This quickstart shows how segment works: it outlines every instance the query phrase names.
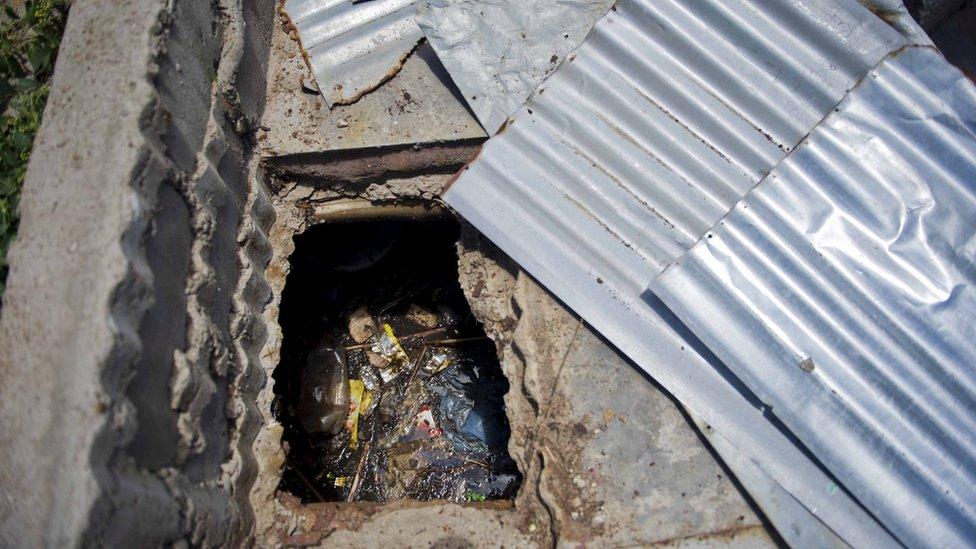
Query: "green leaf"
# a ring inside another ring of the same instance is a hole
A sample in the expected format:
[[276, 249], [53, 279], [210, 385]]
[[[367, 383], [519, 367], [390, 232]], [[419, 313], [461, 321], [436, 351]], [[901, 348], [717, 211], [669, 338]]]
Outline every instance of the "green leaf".
[[465, 494], [465, 500], [468, 502], [484, 502], [486, 499], [485, 495], [479, 492], [473, 491], [467, 491]]
[[12, 140], [15, 147], [18, 151], [24, 151], [25, 149], [29, 149], [30, 145], [31, 145], [32, 137], [20, 132], [15, 132], [12, 137]]
[[5, 77], [4, 79], [18, 78], [24, 76], [25, 72], [19, 59], [14, 54], [7, 54], [0, 57], [0, 72], [2, 70]]
[[16, 90], [9, 83], [6, 79], [0, 78], [0, 103], [4, 104], [14, 95]]
[[32, 68], [35, 73], [39, 73], [45, 71], [48, 67], [51, 55], [51, 49], [49, 45], [39, 41], [29, 50], [28, 57]]
[[15, 80], [16, 86], [18, 90], [24, 92], [28, 92], [35, 89], [39, 86], [39, 82], [32, 78], [17, 78]]
[[0, 24], [0, 114], [0, 135], [0, 297], [3, 291], [3, 282], [7, 274], [6, 251], [16, 232], [19, 220], [18, 207], [21, 190], [32, 146], [49, 92], [47, 84], [60, 42], [66, 15], [70, 4], [68, 0], [25, 0], [23, 14], [19, 16], [9, 5], [0, 6], [8, 20]]

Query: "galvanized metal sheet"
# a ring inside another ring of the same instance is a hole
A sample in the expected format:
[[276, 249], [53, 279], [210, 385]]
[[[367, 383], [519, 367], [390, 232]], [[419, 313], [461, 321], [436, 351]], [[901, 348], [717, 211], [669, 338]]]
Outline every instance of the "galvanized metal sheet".
[[417, 21], [486, 131], [492, 135], [521, 106], [531, 93], [587, 35], [594, 23], [608, 11], [614, 0], [429, 0], [419, 3]]
[[858, 0], [861, 4], [904, 36], [913, 45], [933, 46], [932, 40], [919, 25], [901, 0]]
[[423, 36], [415, 20], [417, 0], [286, 0], [284, 10], [297, 29], [320, 90], [329, 105], [351, 103], [397, 73], [403, 62]]
[[[642, 289], [654, 272], [686, 249], [783, 158], [873, 65], [890, 51], [905, 44], [902, 37], [858, 5], [819, 3], [813, 8], [789, 2], [740, 3], [736, 12], [723, 2], [625, 2], [601, 21], [585, 44], [539, 89], [508, 130], [509, 136], [493, 142], [483, 160], [503, 173], [514, 172], [511, 159], [520, 158], [517, 176], [545, 182], [564, 199], [547, 204], [565, 204], [575, 212], [578, 203], [621, 244], [635, 266], [629, 285]], [[815, 42], [818, 33], [831, 38]]]
[[809, 138], [685, 255], [667, 269], [651, 289], [744, 381], [859, 500], [908, 546], [961, 547], [976, 543], [976, 226], [976, 87], [932, 49], [913, 47], [884, 61], [810, 134]]
[[646, 289], [646, 284], [686, 250], [788, 154], [867, 72], [889, 53], [907, 44], [901, 35], [854, 1], [805, 2], [785, 0], [773, 2], [663, 1], [639, 0], [621, 3], [597, 24], [585, 42], [556, 70], [458, 178], [445, 197], [451, 205], [716, 430], [847, 542], [861, 547], [898, 544], [806, 452], [787, 430], [767, 417], [768, 409]]
[[790, 547], [806, 549], [837, 549], [850, 547], [764, 471], [709, 425], [702, 421], [689, 411], [689, 413], [703, 435], [732, 473], [747, 490], [763, 513]]

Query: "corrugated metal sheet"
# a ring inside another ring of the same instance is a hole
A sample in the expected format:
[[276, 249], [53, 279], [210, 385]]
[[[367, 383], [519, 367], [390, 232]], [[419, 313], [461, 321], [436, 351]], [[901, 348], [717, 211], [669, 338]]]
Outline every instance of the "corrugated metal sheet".
[[[499, 172], [492, 186], [505, 193], [521, 192], [507, 180], [533, 181], [532, 195], [548, 209], [563, 208], [558, 215], [572, 215], [581, 208], [599, 224], [625, 257], [612, 262], [621, 271], [615, 281], [638, 293], [658, 270], [689, 247], [793, 148], [859, 79], [886, 54], [904, 44], [902, 37], [855, 3], [741, 2], [683, 2], [625, 1], [599, 23], [585, 43], [542, 85], [501, 139], [492, 141], [475, 170]], [[596, 265], [607, 246], [591, 250], [589, 233], [575, 235], [578, 253], [589, 253]], [[539, 201], [550, 190], [555, 196]]]
[[838, 549], [850, 547], [844, 541], [814, 516], [786, 490], [719, 433], [697, 418], [689, 411], [690, 415], [706, 439], [738, 481], [744, 486], [752, 498], [789, 547], [800, 549]]
[[329, 105], [351, 103], [397, 73], [404, 59], [424, 36], [415, 22], [416, 0], [286, 0], [284, 9], [297, 29], [321, 92]]
[[[595, 26], [591, 35], [534, 94], [507, 126], [487, 143], [482, 153], [458, 178], [445, 197], [452, 206], [663, 385], [846, 542], [858, 547], [898, 544], [821, 465], [755, 392], [726, 367], [645, 286], [693, 245], [784, 158], [878, 62], [910, 42], [855, 2], [663, 1], [637, 0], [621, 3]], [[915, 542], [912, 532], [901, 528], [898, 535]]]
[[595, 22], [607, 12], [614, 0], [445, 0], [427, 0], [419, 4], [417, 18], [418, 23], [483, 127], [493, 135], [521, 105], [531, 93], [586, 36]]
[[976, 543], [976, 191], [976, 88], [932, 49], [911, 48], [884, 62], [815, 130], [803, 144], [685, 255], [666, 270], [652, 287], [657, 295], [744, 381], [863, 503], [909, 546], [963, 547]]
[[932, 40], [919, 25], [909, 12], [902, 0], [857, 0], [869, 10], [903, 35], [913, 45], [933, 46]]

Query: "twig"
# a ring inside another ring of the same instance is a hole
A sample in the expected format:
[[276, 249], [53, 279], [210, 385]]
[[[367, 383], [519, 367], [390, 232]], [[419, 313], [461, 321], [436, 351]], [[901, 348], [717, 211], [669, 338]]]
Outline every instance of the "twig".
[[410, 298], [430, 288], [430, 284], [426, 284], [421, 287], [410, 292], [404, 294], [388, 303], [377, 312], [377, 316], [381, 315], [396, 305], [408, 298]]
[[464, 463], [459, 465], [440, 467], [400, 467], [401, 470], [414, 471], [445, 472], [454, 471], [462, 469], [467, 469], [475, 466], [479, 466], [491, 471], [499, 471], [501, 470], [486, 463], [478, 460], [463, 459]]
[[324, 503], [325, 499], [299, 469], [291, 462], [286, 453], [284, 456], [285, 461], [296, 473], [300, 479], [313, 494], [318, 498], [319, 502]]
[[349, 502], [353, 501], [359, 489], [366, 461], [370, 448], [372, 440], [369, 440], [364, 442], [361, 455], [358, 463], [356, 473], [346, 501]]
[[460, 458], [469, 464], [474, 464], [482, 467], [488, 470], [493, 471], [497, 471], [501, 470], [484, 461], [468, 458]]
[[479, 341], [483, 341], [490, 340], [490, 338], [486, 336], [477, 336], [475, 337], [457, 338], [447, 339], [430, 342], [430, 345], [435, 346], [447, 346], [454, 345], [471, 342]]
[[416, 377], [421, 363], [429, 348], [426, 344], [421, 350], [418, 356], [413, 365], [411, 373], [406, 384], [406, 387], [409, 387]]
[[[403, 341], [430, 336], [445, 332], [447, 328], [436, 328], [433, 329], [397, 337], [398, 341]], [[365, 343], [356, 345], [346, 346], [344, 350], [348, 351], [371, 348], [374, 343]]]

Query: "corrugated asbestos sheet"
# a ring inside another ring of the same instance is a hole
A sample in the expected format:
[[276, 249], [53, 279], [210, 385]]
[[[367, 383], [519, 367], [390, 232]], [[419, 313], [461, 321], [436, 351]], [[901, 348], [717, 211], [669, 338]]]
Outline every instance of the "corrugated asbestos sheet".
[[415, 21], [416, 0], [286, 0], [284, 9], [297, 29], [321, 92], [329, 105], [351, 103], [397, 73], [404, 59], [424, 36]]
[[[910, 42], [855, 1], [636, 0], [619, 2], [460, 175], [445, 200], [724, 437], [735, 448], [846, 542], [856, 546], [941, 545], [961, 541], [972, 525], [966, 488], [943, 497], [928, 491], [941, 476], [971, 483], [973, 436], [970, 382], [960, 369], [942, 371], [930, 365], [971, 355], [938, 355], [921, 371], [905, 366], [913, 356], [903, 354], [884, 383], [875, 372], [857, 372], [859, 400], [833, 399], [852, 408], [818, 432], [824, 415], [816, 406], [808, 411], [803, 386], [770, 387], [757, 381], [762, 371], [788, 361], [794, 377], [818, 378], [800, 368], [799, 352], [778, 357], [778, 362], [741, 364], [747, 357], [731, 354], [738, 340], [758, 354], [763, 333], [782, 336], [777, 322], [788, 317], [811, 341], [858, 324], [824, 324], [823, 315], [839, 302], [815, 300], [836, 296], [819, 271], [814, 278], [753, 281], [756, 287], [803, 303], [820, 314], [807, 322], [786, 312], [767, 319], [768, 310], [737, 298], [735, 278], [718, 278], [692, 296], [683, 296], [680, 267], [658, 280], [683, 319], [705, 335], [705, 346], [647, 287], [668, 265], [677, 261], [792, 152], [814, 127], [883, 60]], [[910, 336], [925, 349], [941, 329], [907, 317], [896, 298], [882, 302], [895, 323], [880, 324], [870, 296], [841, 304], [858, 311], [874, 339], [822, 347], [838, 354], [866, 345], [880, 357], [901, 351], [874, 348], [887, 328], [898, 327], [894, 341]], [[919, 265], [931, 259], [906, 249], [906, 258], [895, 258], [875, 275], [908, 273], [927, 299], [969, 292], [961, 287], [933, 285]], [[925, 429], [935, 448], [962, 456], [922, 462], [908, 458], [902, 440], [889, 424], [900, 419], [908, 422], [900, 429]], [[932, 127], [947, 147], [936, 164], [913, 154], [899, 169], [944, 174], [943, 160], [963, 164], [962, 148], [946, 136], [966, 126]], [[938, 240], [956, 272], [972, 274], [972, 244]], [[858, 230], [885, 206], [858, 194], [850, 224]], [[916, 221], [945, 196], [907, 215], [903, 235], [942, 234]], [[854, 416], [876, 430], [871, 453], [860, 455]], [[745, 311], [741, 330], [729, 330], [730, 316], [718, 314], [719, 303], [734, 303]], [[820, 156], [821, 165], [835, 170], [857, 167], [857, 158]], [[915, 96], [919, 84], [905, 77], [904, 102], [938, 100], [930, 94]], [[952, 307], [966, 300], [956, 296], [940, 305], [957, 319], [971, 318]], [[838, 221], [824, 222], [821, 237], [829, 249]], [[885, 484], [866, 488], [864, 476], [886, 470]], [[903, 240], [870, 242], [877, 247], [898, 250]], [[917, 495], [929, 497], [923, 511], [911, 513]], [[873, 392], [865, 377], [886, 384], [887, 392]], [[762, 254], [745, 242], [732, 253]], [[923, 131], [923, 116], [902, 123]], [[831, 354], [832, 359], [851, 368], [850, 356]], [[863, 131], [885, 132], [878, 118]], [[946, 221], [973, 223], [973, 217], [952, 215]], [[874, 416], [865, 399], [889, 415]], [[864, 246], [848, 251], [864, 261]], [[783, 274], [772, 264], [762, 275]], [[953, 191], [968, 205], [969, 194]], [[769, 253], [786, 253], [785, 243]], [[940, 58], [931, 63], [949, 71]], [[806, 144], [790, 159], [806, 154]]]
[[651, 288], [729, 366], [870, 510], [907, 544], [960, 547], [976, 543], [976, 207], [976, 88], [932, 50], [912, 48], [883, 62], [799, 147], [684, 256], [666, 269]]

